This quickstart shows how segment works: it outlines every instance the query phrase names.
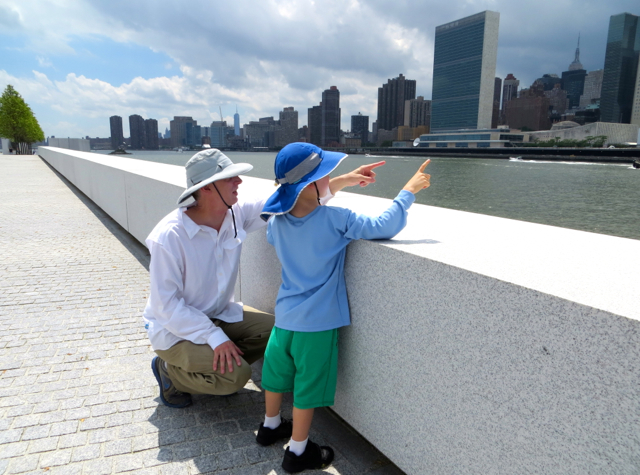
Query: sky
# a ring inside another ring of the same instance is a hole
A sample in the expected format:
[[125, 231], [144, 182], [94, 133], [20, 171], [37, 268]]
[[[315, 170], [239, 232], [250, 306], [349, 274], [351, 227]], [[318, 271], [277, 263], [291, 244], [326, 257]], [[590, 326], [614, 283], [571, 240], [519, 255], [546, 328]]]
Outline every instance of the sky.
[[525, 88], [544, 73], [562, 74], [573, 60], [580, 34], [580, 60], [587, 71], [603, 68], [609, 16], [625, 12], [640, 15], [639, 0], [455, 0], [448, 2], [425, 0], [318, 0], [314, 1], [236, 0], [232, 2], [193, 0], [186, 2], [159, 0], [0, 0], [0, 89], [11, 83], [32, 109], [46, 136], [67, 137], [110, 137], [109, 116], [122, 115], [125, 136], [129, 136], [128, 116], [134, 114], [158, 120], [158, 129], [163, 132], [174, 116], [192, 116], [201, 126], [223, 117], [231, 126], [237, 107], [242, 125], [262, 117], [275, 116], [285, 107], [293, 106], [299, 113], [299, 127], [307, 123], [307, 109], [321, 102], [322, 91], [336, 85], [340, 92], [342, 130], [350, 130], [350, 115], [369, 115], [371, 124], [377, 116], [377, 88], [401, 73], [417, 82], [417, 94], [431, 99], [434, 39], [436, 26], [487, 10], [500, 12], [499, 44], [496, 76], [502, 78], [512, 72]]

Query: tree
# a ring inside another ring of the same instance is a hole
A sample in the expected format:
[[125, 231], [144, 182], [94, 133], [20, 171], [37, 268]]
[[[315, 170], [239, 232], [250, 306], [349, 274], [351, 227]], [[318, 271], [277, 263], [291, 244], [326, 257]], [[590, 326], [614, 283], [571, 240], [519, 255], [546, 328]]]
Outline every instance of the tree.
[[18, 154], [29, 154], [31, 144], [38, 141], [44, 140], [44, 134], [31, 110], [16, 90], [9, 84], [0, 97], [0, 137], [4, 137], [10, 140], [14, 145]]

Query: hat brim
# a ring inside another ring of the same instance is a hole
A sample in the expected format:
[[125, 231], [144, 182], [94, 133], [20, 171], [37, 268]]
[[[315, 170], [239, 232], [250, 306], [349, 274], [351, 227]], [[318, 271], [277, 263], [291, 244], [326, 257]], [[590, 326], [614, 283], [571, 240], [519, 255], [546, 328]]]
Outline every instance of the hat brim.
[[177, 204], [180, 204], [192, 195], [197, 190], [211, 183], [224, 179], [230, 178], [244, 174], [252, 170], [253, 166], [247, 163], [236, 163], [238, 164], [233, 164], [225, 168], [220, 172], [215, 174], [208, 178], [185, 190], [178, 199]]
[[261, 218], [266, 220], [272, 215], [279, 215], [288, 213], [294, 207], [301, 192], [307, 185], [324, 177], [330, 174], [348, 155], [344, 153], [327, 151], [323, 150], [321, 156], [322, 160], [319, 166], [298, 182], [294, 184], [281, 185], [269, 198], [266, 202], [261, 213]]

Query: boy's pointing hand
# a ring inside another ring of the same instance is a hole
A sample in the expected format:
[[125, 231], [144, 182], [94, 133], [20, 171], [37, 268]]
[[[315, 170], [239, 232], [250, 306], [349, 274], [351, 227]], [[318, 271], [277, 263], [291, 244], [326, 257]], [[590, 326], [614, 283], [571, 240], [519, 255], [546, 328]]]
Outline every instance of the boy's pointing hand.
[[364, 187], [371, 183], [374, 183], [376, 174], [372, 169], [385, 165], [386, 161], [381, 161], [374, 163], [370, 164], [361, 166], [353, 172], [358, 175], [362, 178], [359, 182], [360, 186]]
[[421, 190], [430, 187], [430, 175], [423, 172], [431, 161], [428, 158], [420, 167], [416, 173], [407, 183], [403, 189], [415, 194]]
[[382, 161], [361, 166], [351, 172], [331, 179], [330, 182], [330, 192], [334, 195], [339, 191], [346, 187], [358, 185], [358, 184], [363, 187], [375, 182], [376, 173], [372, 170], [375, 168], [384, 165], [386, 161]]

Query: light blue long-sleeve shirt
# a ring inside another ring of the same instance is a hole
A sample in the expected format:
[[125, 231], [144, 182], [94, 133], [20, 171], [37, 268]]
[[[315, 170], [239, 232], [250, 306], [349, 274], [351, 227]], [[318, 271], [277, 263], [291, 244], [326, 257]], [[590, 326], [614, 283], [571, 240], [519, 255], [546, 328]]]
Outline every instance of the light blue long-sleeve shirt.
[[289, 214], [275, 216], [268, 222], [267, 239], [275, 248], [282, 267], [282, 283], [278, 293], [275, 310], [275, 327], [292, 331], [312, 332], [330, 330], [351, 324], [344, 273], [346, 247], [353, 239], [390, 239], [406, 226], [407, 211], [415, 199], [413, 193], [403, 190], [397, 196], [390, 207], [378, 217], [360, 215], [347, 209], [321, 205], [305, 217], [297, 218]]

